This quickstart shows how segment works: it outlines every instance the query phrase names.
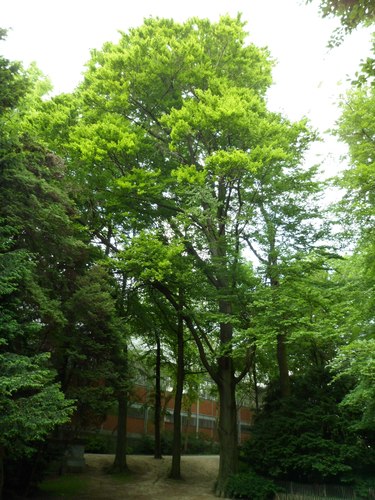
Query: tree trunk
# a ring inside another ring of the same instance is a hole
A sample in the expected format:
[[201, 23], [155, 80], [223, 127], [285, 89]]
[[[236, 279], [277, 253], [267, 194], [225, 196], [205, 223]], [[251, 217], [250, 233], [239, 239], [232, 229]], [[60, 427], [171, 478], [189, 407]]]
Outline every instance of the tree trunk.
[[277, 358], [279, 370], [280, 389], [282, 398], [290, 396], [291, 392], [288, 365], [288, 361], [286, 345], [286, 336], [283, 334], [279, 334], [277, 337]]
[[172, 459], [172, 463], [170, 477], [174, 479], [181, 479], [181, 439], [182, 435], [181, 428], [181, 414], [183, 391], [184, 377], [185, 373], [184, 364], [184, 345], [183, 324], [181, 300], [180, 301], [180, 308], [178, 316], [177, 335], [177, 369], [176, 386], [174, 410], [174, 425], [173, 438]]
[[[220, 323], [220, 334], [221, 348], [226, 351], [218, 360], [218, 385], [220, 401], [219, 402], [219, 423], [218, 428], [220, 448], [220, 453], [219, 472], [215, 490], [216, 495], [220, 497], [225, 497], [226, 484], [229, 476], [237, 472], [238, 468], [238, 441], [237, 412], [235, 392], [236, 388], [236, 382], [232, 356], [230, 345], [233, 335], [233, 324], [229, 323]], [[220, 303], [220, 312], [229, 316], [232, 311], [232, 306], [229, 301], [223, 300]]]
[[[277, 358], [279, 373], [280, 393], [282, 398], [290, 396], [291, 392], [288, 365], [288, 360], [286, 344], [286, 333], [279, 333], [277, 336]], [[270, 283], [272, 287], [276, 288], [279, 287], [279, 281], [278, 276], [271, 276]], [[272, 263], [275, 268], [278, 262], [276, 260]]]
[[191, 422], [191, 418], [192, 414], [191, 407], [189, 407], [187, 414], [186, 424], [185, 427], [184, 440], [183, 449], [184, 453], [187, 453], [188, 449], [189, 441], [189, 430]]
[[238, 468], [238, 439], [237, 416], [235, 393], [235, 382], [232, 358], [224, 357], [219, 360], [221, 367], [220, 373], [221, 375], [221, 381], [219, 385], [219, 423], [218, 428], [220, 448], [220, 453], [219, 472], [215, 490], [216, 495], [220, 497], [225, 497], [225, 490], [227, 481], [229, 476], [237, 472]]
[[154, 424], [154, 436], [155, 440], [154, 459], [162, 459], [161, 442], [161, 381], [161, 347], [160, 338], [158, 334], [156, 336], [156, 352], [155, 375], [155, 401]]
[[127, 461], [127, 403], [128, 405], [127, 396], [127, 392], [125, 391], [118, 394], [118, 422], [116, 444], [116, 449], [114, 462], [112, 468], [113, 472], [124, 472], [128, 470]]

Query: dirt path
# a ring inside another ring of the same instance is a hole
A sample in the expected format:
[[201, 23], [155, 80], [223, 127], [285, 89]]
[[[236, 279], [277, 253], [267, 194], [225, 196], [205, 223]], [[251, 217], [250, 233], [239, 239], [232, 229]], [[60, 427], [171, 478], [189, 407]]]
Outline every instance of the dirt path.
[[104, 470], [113, 463], [113, 455], [105, 455], [85, 454], [87, 468], [84, 474], [89, 480], [89, 487], [87, 492], [79, 498], [83, 500], [117, 500], [121, 499], [144, 500], [200, 500], [216, 498], [212, 492], [218, 469], [219, 456], [182, 456], [181, 468], [183, 479], [179, 481], [169, 479], [168, 475], [171, 464], [171, 457], [165, 457], [161, 460], [156, 460], [152, 457], [146, 456], [128, 456], [128, 465], [131, 471], [128, 477], [120, 477], [106, 474]]

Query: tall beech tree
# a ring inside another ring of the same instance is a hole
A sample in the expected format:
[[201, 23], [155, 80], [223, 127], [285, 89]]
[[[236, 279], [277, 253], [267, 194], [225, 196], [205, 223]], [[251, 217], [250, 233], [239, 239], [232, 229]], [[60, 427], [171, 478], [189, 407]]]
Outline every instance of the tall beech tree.
[[[304, 121], [294, 124], [267, 109], [265, 94], [271, 82], [272, 63], [267, 51], [246, 43], [247, 34], [240, 18], [222, 17], [218, 23], [195, 19], [179, 24], [171, 20], [148, 19], [141, 27], [123, 34], [118, 44], [106, 43], [101, 51], [93, 51], [83, 83], [75, 94], [78, 110], [73, 121], [71, 112], [66, 114], [71, 125], [65, 147], [69, 149], [68, 161], [74, 175], [82, 175], [86, 186], [91, 188], [100, 219], [111, 210], [116, 225], [104, 224], [99, 236], [122, 238], [122, 259], [138, 263], [138, 276], [162, 293], [181, 316], [196, 342], [203, 364], [217, 385], [220, 398], [219, 434], [221, 450], [217, 494], [224, 494], [227, 477], [237, 470], [237, 433], [235, 387], [250, 369], [252, 358], [253, 340], [246, 336], [246, 324], [241, 313], [245, 287], [251, 286], [249, 267], [244, 261], [243, 250], [246, 246], [256, 249], [263, 243], [257, 201], [265, 179], [269, 196], [274, 188], [287, 211], [289, 197], [298, 194], [298, 179], [294, 178], [294, 185], [288, 184], [288, 172], [301, 163], [304, 152], [313, 136]], [[181, 303], [172, 266], [175, 260], [182, 271], [178, 281], [196, 282], [196, 289], [187, 286]], [[278, 216], [276, 204], [269, 217]], [[242, 346], [247, 354], [235, 356]], [[133, 233], [125, 229], [133, 226]]]

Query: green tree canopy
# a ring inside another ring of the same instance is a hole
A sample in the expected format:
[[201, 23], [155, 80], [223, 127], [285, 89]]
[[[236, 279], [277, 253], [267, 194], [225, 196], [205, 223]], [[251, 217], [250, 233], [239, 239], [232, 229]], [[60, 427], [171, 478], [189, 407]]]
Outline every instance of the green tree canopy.
[[[244, 258], [245, 249], [252, 249], [267, 262], [267, 277], [279, 265], [286, 250], [301, 251], [319, 240], [311, 221], [317, 217], [313, 198], [320, 188], [315, 179], [316, 169], [304, 170], [300, 166], [309, 143], [316, 138], [304, 119], [295, 124], [266, 108], [265, 94], [271, 82], [272, 63], [268, 51], [247, 43], [243, 21], [225, 16], [216, 23], [194, 18], [182, 24], [166, 19], [149, 19], [140, 27], [123, 34], [118, 44], [106, 43], [101, 51], [94, 50], [82, 83], [73, 97], [56, 98], [45, 106], [57, 111], [57, 118], [42, 116], [47, 130], [63, 140], [52, 144], [66, 159], [71, 175], [81, 180], [86, 189], [86, 211], [97, 224], [94, 235], [112, 252], [116, 239], [119, 266], [142, 283], [157, 289], [177, 311], [181, 306], [178, 299], [180, 287], [184, 288], [183, 318], [197, 344], [203, 364], [218, 385], [221, 407], [219, 428], [222, 449], [218, 493], [223, 492], [226, 477], [236, 469], [237, 439], [235, 388], [250, 366], [254, 340], [246, 337], [247, 324], [238, 305], [245, 299], [244, 289], [253, 282], [250, 269]], [[235, 359], [233, 353], [241, 344], [244, 353]]]

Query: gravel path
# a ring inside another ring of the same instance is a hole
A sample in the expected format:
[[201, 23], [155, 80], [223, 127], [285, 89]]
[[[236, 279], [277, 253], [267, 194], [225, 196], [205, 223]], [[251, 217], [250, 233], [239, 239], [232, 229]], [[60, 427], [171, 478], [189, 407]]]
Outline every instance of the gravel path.
[[128, 465], [131, 472], [128, 477], [120, 477], [106, 474], [105, 470], [113, 463], [114, 455], [107, 455], [85, 454], [87, 467], [83, 475], [89, 479], [89, 487], [87, 492], [79, 498], [83, 500], [117, 500], [121, 499], [144, 500], [200, 500], [216, 498], [212, 492], [218, 470], [219, 456], [183, 456], [181, 462], [182, 480], [173, 480], [168, 478], [172, 458], [168, 456], [160, 460], [156, 460], [152, 457], [147, 456], [133, 455], [128, 456]]

